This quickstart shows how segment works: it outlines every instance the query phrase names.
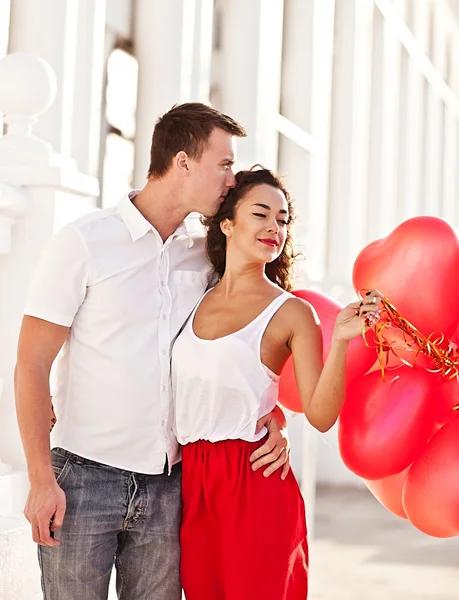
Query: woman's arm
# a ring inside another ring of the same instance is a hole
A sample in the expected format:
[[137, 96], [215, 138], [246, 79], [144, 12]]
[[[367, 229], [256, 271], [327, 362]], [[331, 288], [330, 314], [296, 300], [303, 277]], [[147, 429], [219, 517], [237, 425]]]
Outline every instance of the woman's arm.
[[326, 360], [322, 367], [322, 337], [319, 323], [312, 307], [307, 303], [299, 299], [290, 315], [293, 324], [291, 337], [289, 343], [293, 357], [296, 380], [304, 412], [310, 423], [321, 432], [328, 431], [337, 420], [345, 398], [345, 377], [346, 355], [349, 341], [361, 334], [367, 314], [380, 310], [379, 293], [375, 292], [362, 301], [350, 304], [339, 313], [336, 320], [330, 349]]

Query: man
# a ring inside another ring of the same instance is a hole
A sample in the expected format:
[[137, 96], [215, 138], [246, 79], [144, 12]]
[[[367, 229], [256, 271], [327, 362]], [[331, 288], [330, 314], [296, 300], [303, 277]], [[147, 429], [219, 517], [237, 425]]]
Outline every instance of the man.
[[[183, 219], [192, 212], [214, 215], [235, 181], [232, 169], [235, 159], [235, 138], [246, 136], [243, 127], [229, 117], [205, 105], [192, 103], [174, 107], [158, 121], [153, 134], [148, 182], [142, 190], [132, 192], [115, 207], [86, 215], [58, 232], [47, 245], [32, 282], [21, 329], [15, 378], [18, 419], [26, 456], [31, 486], [25, 513], [32, 526], [33, 540], [38, 543], [44, 596], [47, 600], [106, 599], [113, 563], [116, 567], [118, 595], [124, 599], [179, 600], [181, 593], [179, 574], [179, 533], [181, 505], [179, 448], [173, 433], [173, 404], [170, 392], [170, 349], [175, 337], [209, 283], [209, 266], [205, 256], [203, 235], [191, 231]], [[271, 434], [264, 447], [257, 452], [254, 469], [271, 462], [266, 475], [280, 467], [288, 471], [288, 447], [279, 425], [271, 414], [266, 418]], [[58, 418], [49, 444], [50, 368], [60, 350], [53, 401]]]

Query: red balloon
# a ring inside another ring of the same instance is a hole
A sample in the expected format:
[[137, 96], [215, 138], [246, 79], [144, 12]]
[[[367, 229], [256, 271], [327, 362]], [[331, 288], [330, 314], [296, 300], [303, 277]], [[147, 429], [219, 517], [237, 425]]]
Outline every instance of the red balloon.
[[376, 241], [364, 248], [355, 261], [353, 273], [353, 284], [356, 291], [377, 288], [395, 305], [400, 314], [420, 330], [426, 336], [439, 331], [449, 338], [456, 330], [459, 323], [459, 276], [459, 241], [453, 228], [440, 218], [427, 216], [420, 216], [405, 221], [387, 237]]
[[[343, 307], [340, 303], [328, 296], [317, 292], [306, 290], [296, 290], [293, 294], [309, 302], [315, 309], [320, 319], [323, 341], [323, 360], [325, 361], [329, 352], [336, 317]], [[356, 378], [365, 374], [374, 363], [376, 354], [374, 349], [367, 347], [362, 337], [358, 337], [350, 342], [347, 353], [346, 366], [346, 375], [347, 385], [351, 385]], [[302, 404], [297, 387], [292, 356], [289, 357], [282, 371], [279, 384], [279, 402], [288, 409], [297, 412], [303, 412]]]
[[456, 416], [455, 407], [459, 406], [459, 387], [457, 377], [449, 379], [437, 374], [436, 376], [438, 383], [437, 391], [438, 390], [437, 396], [435, 399], [435, 430], [437, 430], [451, 420]]
[[391, 350], [387, 351], [384, 365], [389, 369], [394, 369], [399, 367], [404, 364], [412, 366], [420, 366], [434, 371], [434, 364], [431, 358], [422, 353], [418, 352], [417, 346], [412, 343], [408, 343], [406, 339], [400, 331], [392, 328], [386, 328], [384, 334], [385, 339], [391, 346]]
[[433, 428], [435, 408], [431, 397], [435, 394], [435, 381], [428, 372], [420, 368], [402, 367], [394, 373], [388, 373], [383, 381], [379, 372], [373, 372], [358, 380], [349, 388], [340, 417], [338, 434], [341, 457], [348, 468], [360, 477], [370, 480], [381, 479], [399, 473], [406, 468], [419, 456], [431, 434]]
[[392, 513], [402, 518], [407, 518], [402, 502], [402, 494], [404, 485], [409, 471], [409, 467], [400, 473], [378, 480], [365, 480], [366, 485], [370, 491], [381, 504]]
[[459, 535], [459, 414], [454, 419], [442, 427], [431, 439], [420, 456], [411, 467], [403, 491], [403, 506], [407, 516], [414, 526], [429, 535], [442, 538], [451, 537]]

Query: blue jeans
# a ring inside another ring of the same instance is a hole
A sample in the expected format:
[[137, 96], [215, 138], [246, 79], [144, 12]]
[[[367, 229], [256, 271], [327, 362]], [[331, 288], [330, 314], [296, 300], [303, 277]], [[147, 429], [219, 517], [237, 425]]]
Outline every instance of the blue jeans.
[[38, 546], [44, 600], [106, 600], [113, 564], [116, 568], [116, 586], [119, 600], [181, 600], [181, 588], [179, 570], [180, 557], [179, 534], [181, 515], [181, 463], [173, 467], [171, 476], [138, 474], [108, 466], [80, 457], [60, 448], [52, 449], [53, 465], [57, 481], [66, 494], [67, 507], [63, 525], [54, 535], [62, 544], [57, 547]]

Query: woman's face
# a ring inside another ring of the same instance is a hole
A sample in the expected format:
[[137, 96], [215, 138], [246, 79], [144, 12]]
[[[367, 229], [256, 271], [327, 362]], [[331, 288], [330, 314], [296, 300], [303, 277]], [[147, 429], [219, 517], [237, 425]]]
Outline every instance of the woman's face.
[[227, 237], [227, 246], [228, 250], [236, 249], [249, 259], [257, 262], [268, 263], [276, 259], [281, 253], [285, 243], [289, 218], [287, 201], [282, 191], [267, 184], [260, 184], [251, 188], [239, 202], [236, 208], [234, 221], [226, 221], [222, 223], [222, 228]]

